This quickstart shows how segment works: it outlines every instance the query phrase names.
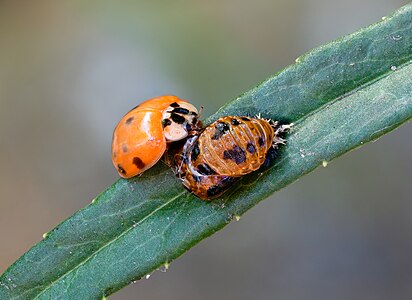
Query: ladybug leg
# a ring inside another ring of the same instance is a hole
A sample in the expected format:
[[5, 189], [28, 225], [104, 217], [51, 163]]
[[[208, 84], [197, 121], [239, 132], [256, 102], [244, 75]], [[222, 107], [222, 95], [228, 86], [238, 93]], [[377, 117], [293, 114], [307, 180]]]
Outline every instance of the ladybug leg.
[[176, 172], [175, 172], [178, 176], [179, 178], [183, 177], [181, 176], [182, 174], [182, 170], [184, 162], [184, 156], [182, 155], [180, 155], [180, 162], [179, 166], [176, 167]]

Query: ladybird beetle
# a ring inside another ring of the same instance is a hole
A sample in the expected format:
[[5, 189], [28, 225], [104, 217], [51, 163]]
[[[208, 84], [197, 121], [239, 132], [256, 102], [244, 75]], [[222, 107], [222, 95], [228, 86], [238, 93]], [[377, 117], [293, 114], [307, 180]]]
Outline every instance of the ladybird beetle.
[[197, 110], [193, 105], [175, 96], [162, 96], [145, 101], [127, 113], [120, 121], [114, 130], [112, 141], [112, 161], [120, 176], [124, 178], [129, 178], [140, 174], [154, 165], [163, 155], [167, 147], [167, 143], [177, 141], [185, 138], [193, 125], [198, 123]]
[[228, 116], [220, 118], [213, 123], [196, 133], [190, 135], [185, 142], [171, 154], [174, 160], [176, 175], [181, 179], [184, 186], [190, 191], [203, 200], [213, 199], [221, 195], [238, 179], [242, 176], [260, 168], [279, 145], [286, 142], [281, 136], [292, 125], [282, 125], [276, 121], [247, 117]]

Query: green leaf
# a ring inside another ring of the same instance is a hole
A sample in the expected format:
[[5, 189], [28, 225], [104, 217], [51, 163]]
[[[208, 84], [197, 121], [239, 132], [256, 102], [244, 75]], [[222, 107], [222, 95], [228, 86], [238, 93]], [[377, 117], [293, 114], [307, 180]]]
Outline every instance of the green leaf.
[[283, 147], [275, 164], [268, 169], [245, 176], [231, 191], [216, 201], [204, 202], [185, 191], [169, 169], [160, 164], [140, 177], [129, 180], [120, 179], [100, 195], [89, 205], [56, 227], [39, 243], [12, 265], [0, 278], [0, 299], [99, 299], [110, 294], [131, 282], [172, 261], [200, 241], [226, 225], [236, 216], [242, 214], [260, 201], [323, 163], [341, 155], [392, 130], [412, 118], [412, 5], [408, 5], [381, 22], [337, 41], [321, 47], [300, 58], [297, 62], [228, 104], [211, 117], [208, 122], [224, 115], [236, 115], [257, 114], [286, 122], [295, 122], [293, 129], [287, 137], [287, 145]]

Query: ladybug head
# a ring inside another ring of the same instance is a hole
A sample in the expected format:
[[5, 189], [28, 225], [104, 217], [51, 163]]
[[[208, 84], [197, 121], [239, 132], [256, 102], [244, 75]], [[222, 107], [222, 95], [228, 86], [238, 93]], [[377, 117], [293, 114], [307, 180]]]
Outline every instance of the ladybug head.
[[162, 119], [162, 124], [164, 132], [165, 137], [167, 142], [173, 142], [181, 140], [187, 137], [191, 131], [197, 130], [201, 124], [198, 118], [198, 112], [196, 108], [191, 104], [187, 102], [179, 102], [181, 103], [171, 105], [164, 111]]

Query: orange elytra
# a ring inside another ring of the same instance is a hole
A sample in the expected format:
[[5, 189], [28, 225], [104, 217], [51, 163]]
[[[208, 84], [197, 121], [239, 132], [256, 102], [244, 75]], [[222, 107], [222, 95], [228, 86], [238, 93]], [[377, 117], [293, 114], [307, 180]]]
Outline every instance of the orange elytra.
[[130, 178], [140, 174], [151, 167], [158, 162], [164, 153], [167, 147], [167, 143], [177, 141], [186, 137], [192, 126], [198, 122], [197, 113], [197, 109], [189, 103], [175, 96], [167, 95], [153, 98], [142, 103], [131, 110], [122, 118], [114, 130], [112, 142], [112, 161], [120, 176], [124, 178]]

